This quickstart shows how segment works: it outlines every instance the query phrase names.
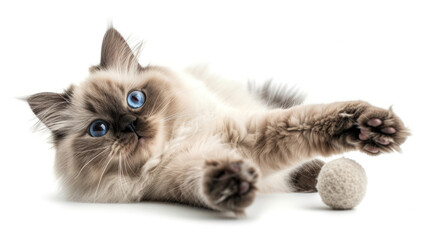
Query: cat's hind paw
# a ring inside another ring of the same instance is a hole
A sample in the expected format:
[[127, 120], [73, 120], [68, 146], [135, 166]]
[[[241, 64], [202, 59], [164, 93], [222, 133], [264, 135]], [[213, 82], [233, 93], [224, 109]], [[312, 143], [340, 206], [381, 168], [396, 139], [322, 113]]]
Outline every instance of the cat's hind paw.
[[242, 160], [212, 160], [206, 162], [204, 177], [203, 190], [206, 198], [213, 208], [222, 211], [231, 211], [239, 215], [244, 213], [244, 209], [252, 203], [255, 197], [256, 187], [255, 185], [258, 177], [258, 173], [254, 167], [250, 166]]

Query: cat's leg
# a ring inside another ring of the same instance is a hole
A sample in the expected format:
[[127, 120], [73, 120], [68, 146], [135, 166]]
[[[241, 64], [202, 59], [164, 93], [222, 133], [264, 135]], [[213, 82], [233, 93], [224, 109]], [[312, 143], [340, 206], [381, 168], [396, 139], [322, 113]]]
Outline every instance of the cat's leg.
[[248, 135], [244, 145], [252, 157], [259, 165], [263, 172], [270, 172], [281, 169], [303, 160], [307, 160], [320, 155], [327, 156], [353, 150], [359, 150], [371, 155], [376, 155], [383, 152], [390, 152], [394, 150], [399, 150], [399, 146], [404, 142], [409, 134], [402, 122], [391, 110], [379, 108], [362, 101], [351, 101], [320, 105], [299, 106], [284, 110], [276, 110], [261, 116], [255, 116], [249, 122], [247, 127]]
[[245, 208], [253, 202], [255, 195], [259, 169], [254, 166], [250, 160], [244, 158], [232, 150], [222, 144], [216, 144], [212, 145], [204, 143], [186, 147], [186, 151], [180, 151], [170, 157], [167, 156], [153, 174], [155, 177], [153, 183], [151, 195], [150, 199], [156, 200], [171, 201], [179, 202], [196, 206], [205, 207], [221, 211], [231, 211], [237, 214], [243, 213]]
[[322, 160], [315, 159], [314, 160], [306, 161], [290, 168], [285, 169], [268, 175], [263, 176], [258, 182], [258, 192], [265, 193], [276, 193], [293, 192], [308, 193], [317, 192], [316, 186], [317, 184], [317, 179], [321, 169], [325, 164]]

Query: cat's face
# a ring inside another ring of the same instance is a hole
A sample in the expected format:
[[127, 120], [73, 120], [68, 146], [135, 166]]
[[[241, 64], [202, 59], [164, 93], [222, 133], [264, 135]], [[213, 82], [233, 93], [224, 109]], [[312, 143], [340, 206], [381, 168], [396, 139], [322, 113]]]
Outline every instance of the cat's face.
[[33, 111], [40, 120], [52, 133], [53, 139], [57, 152], [57, 170], [61, 177], [68, 181], [83, 180], [79, 187], [90, 188], [97, 182], [101, 175], [111, 172], [131, 176], [136, 173], [153, 154], [160, 151], [171, 130], [171, 118], [178, 110], [174, 81], [169, 78], [169, 74], [157, 68], [142, 68], [138, 63], [130, 48], [116, 30], [110, 29], [106, 34], [103, 42], [101, 64], [91, 68], [91, 73], [88, 79], [79, 86], [73, 86], [63, 93], [40, 93], [29, 97], [28, 101]]

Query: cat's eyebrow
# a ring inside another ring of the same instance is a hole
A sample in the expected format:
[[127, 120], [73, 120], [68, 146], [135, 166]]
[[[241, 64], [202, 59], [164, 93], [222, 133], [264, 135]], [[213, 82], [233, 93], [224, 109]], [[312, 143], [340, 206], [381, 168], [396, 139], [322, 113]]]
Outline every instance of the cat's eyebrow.
[[85, 101], [85, 109], [91, 112], [91, 113], [95, 113], [93, 114], [97, 113], [97, 112], [93, 104], [89, 101]]

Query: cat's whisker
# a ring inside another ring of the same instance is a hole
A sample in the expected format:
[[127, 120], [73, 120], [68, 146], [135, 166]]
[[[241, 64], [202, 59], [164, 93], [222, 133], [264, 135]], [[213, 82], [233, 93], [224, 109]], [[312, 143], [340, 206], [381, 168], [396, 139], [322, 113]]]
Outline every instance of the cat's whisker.
[[106, 148], [91, 159], [86, 163], [84, 165], [80, 170], [76, 176], [74, 177], [75, 181], [79, 176], [85, 167], [89, 164], [96, 158], [109, 149], [109, 146], [106, 146], [108, 147], [104, 147]]
[[166, 116], [162, 119], [166, 122], [173, 121], [178, 119], [181, 118], [181, 123], [187, 124], [188, 123], [191, 121], [192, 121], [196, 120], [194, 119], [197, 114], [196, 113], [188, 112], [176, 112], [178, 113], [174, 113]]
[[[163, 99], [162, 98], [162, 102], [158, 104], [158, 100], [160, 95], [158, 95], [155, 101], [155, 103], [152, 108], [148, 116], [152, 116], [154, 111], [159, 112], [160, 116], [161, 115], [163, 114], [165, 110], [167, 110], [170, 103], [177, 98], [175, 96], [169, 97], [171, 98]], [[160, 111], [159, 108], [161, 107], [162, 107]], [[169, 102], [166, 102], [167, 101]]]
[[99, 180], [97, 186], [94, 196], [94, 202], [96, 202], [97, 198], [98, 191], [103, 177], [106, 170], [108, 166], [112, 160], [114, 155], [110, 154], [109, 153], [110, 157], [103, 170]]
[[128, 164], [133, 173], [135, 174], [134, 170], [132, 169], [136, 169], [136, 167], [133, 162], [134, 161], [129, 161]]
[[[168, 110], [168, 104], [172, 102], [170, 100], [167, 104], [163, 104], [163, 106], [160, 111], [158, 108], [156, 109], [159, 114], [162, 115], [167, 108]], [[151, 116], [153, 115], [148, 115]]]
[[86, 155], [84, 153], [90, 152], [92, 151], [105, 150], [105, 149], [110, 147], [111, 146], [106, 146], [104, 147], [97, 148], [91, 149], [90, 149], [83, 151], [79, 151], [78, 153], [74, 153], [74, 156], [78, 157], [82, 155]]
[[[164, 119], [164, 121], [168, 121], [175, 120], [181, 117], [192, 117], [196, 115], [195, 113], [188, 113], [184, 112], [186, 113], [180, 113], [172, 114], [168, 116], [167, 115]], [[194, 119], [189, 119], [192, 120]]]
[[158, 94], [154, 102], [154, 104], [153, 104], [151, 109], [148, 115], [148, 116], [152, 116], [153, 112], [155, 108], [158, 104], [157, 103], [160, 96], [160, 94]]
[[[127, 199], [127, 194], [125, 192], [122, 179], [123, 179], [122, 168], [122, 153], [120, 152], [119, 160], [119, 164], [118, 171], [119, 179], [121, 190], [123, 194], [125, 199]], [[125, 177], [124, 178], [125, 180]]]
[[[168, 190], [167, 189], [167, 194], [165, 195], [173, 195], [169, 193], [175, 193], [179, 192], [182, 196], [183, 194], [183, 192], [181, 191], [176, 191], [182, 187], [179, 185], [174, 187], [173, 187]], [[170, 176], [173, 177], [175, 176]]]
[[126, 164], [127, 160], [126, 162], [127, 158], [125, 154], [123, 155], [125, 155], [123, 159], [122, 157], [122, 161], [123, 163], [121, 168], [121, 172], [125, 183], [128, 184], [128, 179], [126, 178], [130, 176], [129, 175], [127, 171], [127, 166]]
[[124, 160], [125, 166], [125, 170], [127, 175], [129, 176], [129, 174], [127, 170], [127, 166], [128, 166], [135, 177], [136, 174], [128, 161], [128, 158], [125, 158]]

